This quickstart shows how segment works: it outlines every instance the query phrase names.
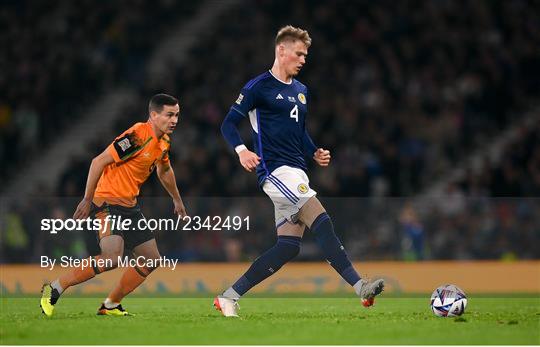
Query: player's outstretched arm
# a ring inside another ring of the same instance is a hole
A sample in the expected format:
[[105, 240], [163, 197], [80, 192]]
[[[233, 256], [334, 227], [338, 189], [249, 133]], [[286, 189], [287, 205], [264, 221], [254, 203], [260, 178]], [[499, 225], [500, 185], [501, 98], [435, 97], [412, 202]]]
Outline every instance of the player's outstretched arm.
[[173, 200], [174, 206], [174, 213], [178, 215], [183, 218], [187, 215], [187, 213], [179, 192], [176, 182], [175, 175], [170, 163], [164, 163], [158, 162], [157, 167], [157, 174], [160, 181], [163, 186], [167, 191]]
[[107, 149], [94, 158], [91, 163], [87, 180], [84, 198], [82, 200], [79, 204], [73, 216], [74, 219], [84, 219], [88, 217], [90, 212], [91, 205], [94, 195], [98, 181], [102, 174], [105, 167], [110, 164], [114, 162], [114, 159]]

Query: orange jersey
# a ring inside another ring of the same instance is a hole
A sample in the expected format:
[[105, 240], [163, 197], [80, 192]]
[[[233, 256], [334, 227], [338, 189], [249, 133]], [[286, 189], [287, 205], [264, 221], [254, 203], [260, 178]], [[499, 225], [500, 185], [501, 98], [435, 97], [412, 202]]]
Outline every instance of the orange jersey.
[[119, 136], [107, 147], [107, 151], [111, 154], [114, 159], [114, 163], [106, 166], [98, 182], [94, 197], [94, 203], [100, 207], [104, 202], [111, 204], [120, 205], [128, 207], [132, 207], [136, 205], [141, 186], [147, 179], [153, 171], [158, 160], [165, 164], [169, 164], [169, 158], [168, 154], [170, 147], [170, 140], [167, 135], [163, 135], [160, 139], [156, 138], [150, 123], [137, 123]]

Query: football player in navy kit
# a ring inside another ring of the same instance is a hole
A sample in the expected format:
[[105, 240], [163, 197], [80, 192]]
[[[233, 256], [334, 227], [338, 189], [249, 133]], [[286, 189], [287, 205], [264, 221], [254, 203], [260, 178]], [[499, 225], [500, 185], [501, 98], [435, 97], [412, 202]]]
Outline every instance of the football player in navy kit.
[[[277, 243], [255, 260], [247, 272], [222, 294], [215, 298], [214, 305], [226, 317], [237, 317], [238, 299], [250, 289], [277, 271], [299, 253], [303, 234], [306, 226], [313, 232], [317, 242], [331, 266], [352, 286], [366, 307], [374, 304], [374, 297], [382, 292], [384, 285], [383, 279], [372, 281], [360, 278], [349, 259], [345, 250], [335, 233], [331, 219], [316, 196], [316, 192], [309, 185], [305, 157], [312, 158], [321, 166], [328, 166], [331, 158], [330, 151], [315, 146], [307, 131], [305, 124], [309, 94], [306, 86], [294, 78], [305, 64], [311, 39], [307, 31], [291, 26], [285, 26], [278, 31], [275, 41], [275, 60], [271, 69], [256, 77], [246, 84], [224, 120], [221, 128], [223, 136], [238, 155], [241, 165], [249, 172], [256, 170], [260, 187], [274, 201]], [[237, 126], [244, 118], [248, 118], [252, 128], [254, 151], [248, 149], [241, 138]]]

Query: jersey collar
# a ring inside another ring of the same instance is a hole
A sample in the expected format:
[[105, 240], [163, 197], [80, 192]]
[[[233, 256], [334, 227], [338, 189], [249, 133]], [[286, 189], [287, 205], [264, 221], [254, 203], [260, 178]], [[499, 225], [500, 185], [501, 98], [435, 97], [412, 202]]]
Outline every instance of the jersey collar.
[[294, 78], [291, 78], [291, 82], [288, 83], [281, 80], [272, 73], [271, 69], [269, 70], [268, 70], [272, 77], [273, 77], [278, 81], [281, 83], [285, 84], [286, 85], [291, 85], [293, 82]]

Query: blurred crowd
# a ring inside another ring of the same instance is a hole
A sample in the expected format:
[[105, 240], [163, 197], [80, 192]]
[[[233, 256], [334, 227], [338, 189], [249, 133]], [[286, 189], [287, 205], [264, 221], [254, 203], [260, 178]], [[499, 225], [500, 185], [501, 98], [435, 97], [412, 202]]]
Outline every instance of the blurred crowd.
[[520, 197], [536, 197], [540, 196], [540, 123], [537, 121], [528, 128], [524, 126], [519, 128], [518, 136], [505, 147], [503, 148], [498, 165], [493, 165], [487, 157], [476, 165], [472, 165], [468, 170], [464, 178], [457, 183], [459, 189], [468, 195], [477, 196]]
[[0, 57], [0, 155], [0, 179], [5, 180], [12, 176], [38, 153], [75, 122], [79, 116], [100, 94], [119, 83], [140, 83], [139, 77], [144, 66], [145, 59], [175, 21], [190, 16], [196, 6], [193, 2], [128, 0], [100, 2], [86, 0], [76, 1], [61, 0], [52, 2], [44, 0], [7, 0], [0, 3], [0, 43], [2, 50]]
[[[157, 84], [148, 82], [139, 87], [140, 102], [129, 106], [115, 128], [96, 137], [96, 144], [84, 161], [101, 150], [115, 136], [135, 122], [146, 119], [146, 102], [154, 92], [166, 91], [179, 97], [181, 104], [181, 123], [173, 140], [173, 151], [178, 180], [185, 193], [195, 195], [253, 195], [255, 178], [244, 173], [219, 133], [219, 125], [245, 82], [273, 65], [273, 38], [278, 27], [291, 22], [310, 30], [313, 41], [306, 64], [298, 79], [308, 86], [310, 95], [307, 126], [316, 144], [332, 151], [333, 163], [328, 169], [311, 171], [310, 178], [321, 194], [333, 196], [409, 196], [418, 192], [429, 183], [442, 176], [474, 148], [490, 142], [538, 101], [540, 82], [536, 77], [540, 71], [540, 7], [538, 3], [522, 1], [456, 1], [360, 2], [338, 1], [329, 6], [326, 2], [308, 1], [289, 2], [279, 1], [259, 1], [232, 10], [243, 21], [229, 22], [230, 13], [225, 14], [212, 35], [201, 33], [201, 43], [193, 48], [188, 63], [169, 73], [172, 77]], [[249, 124], [244, 124], [244, 139], [249, 142]]]
[[[120, 75], [138, 90], [139, 101], [126, 107], [114, 128], [98, 133], [85, 156], [74, 158], [54, 187], [39, 187], [37, 192], [42, 195], [79, 198], [83, 195], [90, 160], [133, 123], [146, 120], [148, 97], [162, 91], [179, 97], [182, 117], [172, 140], [171, 157], [181, 194], [188, 199], [203, 197], [265, 197], [257, 187], [255, 175], [244, 172], [218, 131], [221, 122], [245, 82], [271, 67], [273, 60], [273, 36], [282, 25], [291, 24], [308, 29], [313, 40], [306, 64], [298, 79], [308, 86], [310, 98], [307, 127], [316, 144], [332, 151], [331, 167], [323, 169], [310, 164], [310, 182], [322, 199], [330, 197], [327, 207], [353, 259], [466, 259], [539, 258], [539, 251], [533, 247], [540, 240], [539, 201], [535, 198], [540, 190], [540, 126], [522, 130], [523, 135], [505, 149], [500, 161], [486, 161], [468, 171], [465, 179], [448, 185], [445, 196], [427, 204], [415, 204], [413, 196], [450, 170], [474, 149], [488, 144], [537, 105], [540, 88], [540, 5], [533, 1], [333, 1], [283, 1], [258, 0], [235, 8], [221, 17], [211, 31], [200, 33], [200, 41], [192, 50], [186, 64], [173, 69], [165, 81], [136, 80], [150, 42], [139, 52], [127, 43], [142, 35], [132, 35], [131, 27], [146, 28], [150, 21], [134, 14], [128, 27], [123, 15], [98, 16], [89, 24], [102, 29], [89, 32], [88, 50], [102, 52], [97, 65], [77, 58], [65, 78], [82, 79], [91, 66], [109, 77], [95, 79], [96, 87], [82, 80], [88, 93], [95, 93], [117, 82]], [[157, 235], [161, 252], [185, 260], [250, 260], [274, 242], [271, 203], [267, 201], [248, 211], [258, 223], [255, 232], [230, 235], [217, 233], [170, 233]], [[23, 217], [36, 207], [29, 204], [10, 214], [10, 225], [22, 230], [14, 239], [24, 246], [17, 251], [2, 254], [29, 255], [18, 260], [8, 257], [2, 261], [21, 261], [39, 253], [33, 246], [37, 229], [23, 225], [32, 219]], [[51, 93], [59, 98], [41, 108], [31, 103], [39, 118], [64, 106], [75, 101], [57, 90], [58, 85], [78, 94], [78, 80], [72, 84], [54, 79], [55, 88], [35, 88], [36, 81], [26, 84], [28, 93]], [[63, 251], [94, 252], [92, 236], [85, 240], [74, 236], [76, 243], [68, 245], [54, 243]], [[176, 2], [159, 1], [159, 10], [140, 0], [132, 11], [163, 11], [176, 18], [170, 13]], [[154, 176], [143, 187], [143, 197], [167, 196]], [[309, 236], [300, 257], [306, 260], [322, 258]], [[39, 80], [43, 67], [14, 53], [18, 63], [27, 60]], [[49, 213], [70, 215], [74, 206], [49, 207]], [[154, 217], [166, 212], [149, 203], [145, 214]], [[3, 128], [0, 115], [0, 131], [22, 136], [14, 124]], [[103, 47], [104, 42], [121, 47], [118, 57]], [[121, 22], [112, 42], [108, 38], [112, 23]], [[38, 126], [41, 132], [56, 136], [56, 127]], [[242, 135], [249, 145], [249, 123], [245, 122]], [[89, 60], [89, 55], [67, 49], [72, 55]], [[61, 35], [58, 44], [73, 47]], [[42, 5], [52, 13], [59, 11], [53, 5]], [[64, 5], [78, 13], [80, 6]], [[164, 31], [170, 23], [160, 19]], [[228, 211], [226, 204], [215, 212]], [[43, 41], [43, 49], [54, 42]], [[11, 73], [21, 70], [10, 66]]]

